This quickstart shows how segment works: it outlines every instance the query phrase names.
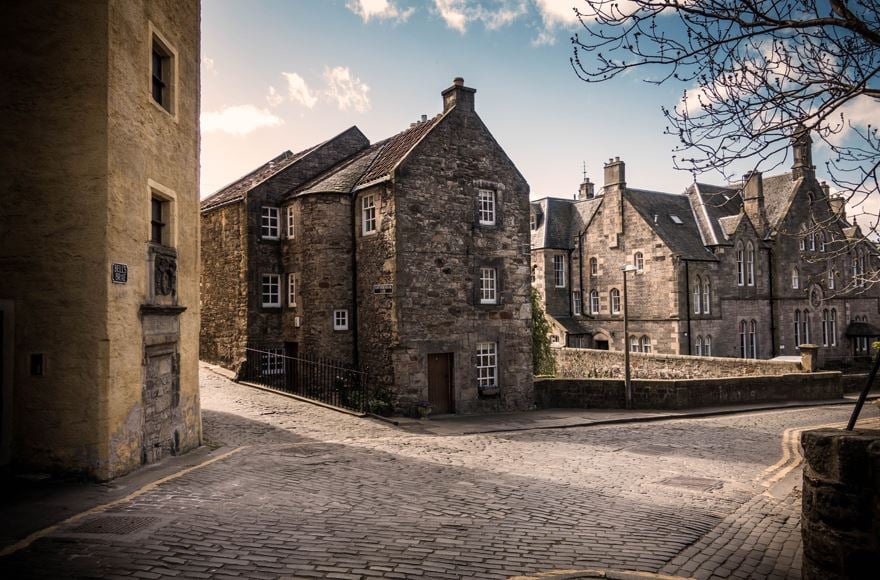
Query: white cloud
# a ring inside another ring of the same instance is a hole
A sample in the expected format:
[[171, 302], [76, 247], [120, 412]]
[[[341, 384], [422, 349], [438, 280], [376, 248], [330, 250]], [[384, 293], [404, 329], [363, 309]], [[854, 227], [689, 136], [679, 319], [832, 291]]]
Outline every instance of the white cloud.
[[327, 83], [328, 87], [325, 93], [330, 100], [336, 102], [339, 109], [344, 111], [352, 109], [358, 112], [364, 112], [370, 109], [370, 102], [368, 94], [370, 90], [369, 86], [356, 77], [352, 75], [348, 67], [338, 66], [331, 69], [325, 69], [324, 78]]
[[267, 95], [266, 99], [270, 106], [275, 107], [282, 103], [284, 99], [282, 95], [278, 93], [274, 86], [269, 86]]
[[282, 75], [287, 80], [288, 88], [288, 96], [291, 101], [299, 103], [309, 108], [313, 108], [317, 102], [318, 98], [310, 91], [306, 82], [302, 77], [295, 73], [284, 72]]
[[480, 21], [488, 30], [494, 30], [510, 24], [527, 13], [527, 0], [493, 0], [487, 3], [476, 0], [434, 0], [436, 10], [450, 28], [457, 30], [462, 33], [466, 32], [468, 24], [475, 21]]
[[402, 10], [398, 8], [393, 0], [349, 0], [346, 6], [352, 12], [360, 17], [366, 23], [374, 18], [378, 20], [393, 20], [396, 22], [404, 22], [415, 12], [415, 8], [411, 7]]
[[264, 127], [275, 127], [284, 124], [284, 120], [276, 116], [267, 109], [261, 109], [253, 105], [237, 105], [239, 106], [226, 107], [218, 111], [201, 113], [201, 129], [203, 133], [218, 132], [223, 132], [231, 135], [242, 136]]
[[216, 76], [217, 72], [215, 68], [215, 63], [213, 59], [206, 56], [203, 56], [201, 62], [203, 74], [208, 73]]

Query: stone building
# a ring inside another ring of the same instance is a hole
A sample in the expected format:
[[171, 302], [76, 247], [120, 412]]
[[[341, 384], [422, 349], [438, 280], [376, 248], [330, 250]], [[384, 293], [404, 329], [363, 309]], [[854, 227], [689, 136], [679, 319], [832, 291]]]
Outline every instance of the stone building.
[[[599, 191], [586, 177], [575, 200], [545, 198], [531, 203], [533, 277], [553, 325], [552, 345], [621, 350], [627, 344], [632, 351], [755, 358], [798, 355], [800, 344], [817, 343], [821, 363], [832, 364], [868, 354], [870, 337], [880, 334], [875, 325], [880, 314], [880, 289], [866, 283], [867, 274], [878, 267], [874, 245], [865, 239], [856, 223], [846, 217], [843, 200], [831, 196], [826, 185], [816, 180], [809, 134], [801, 131], [792, 141], [794, 164], [790, 172], [766, 178], [754, 171], [740, 183], [722, 186], [695, 183], [682, 195], [632, 188], [627, 185], [624, 162], [614, 158], [604, 165], [604, 185]], [[636, 270], [627, 274], [629, 338], [623, 334], [623, 272], [625, 264]]]
[[202, 309], [201, 358], [238, 370], [248, 344], [260, 344], [267, 357], [278, 354], [327, 357], [366, 369], [371, 387], [391, 389], [397, 409], [411, 411], [419, 401], [430, 400], [435, 413], [522, 409], [533, 404], [532, 388], [529, 285], [528, 185], [474, 110], [475, 91], [458, 79], [442, 93], [443, 112], [432, 118], [423, 117], [398, 134], [372, 145], [356, 126], [316, 146], [297, 153], [286, 152], [202, 201]]
[[198, 384], [198, 223], [200, 3], [168, 0], [109, 0], [81, 3], [37, 1], [6, 5], [1, 50], [7, 84], [2, 101], [2, 193], [0, 197], [0, 335], [2, 395], [2, 461], [18, 468], [78, 473], [100, 480], [113, 478], [172, 453], [182, 452], [201, 444]]

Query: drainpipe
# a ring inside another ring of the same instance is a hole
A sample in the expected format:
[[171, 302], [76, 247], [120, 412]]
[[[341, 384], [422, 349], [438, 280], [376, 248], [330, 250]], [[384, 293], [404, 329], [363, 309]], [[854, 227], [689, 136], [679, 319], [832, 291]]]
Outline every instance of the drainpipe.
[[688, 260], [682, 258], [685, 268], [686, 303], [687, 338], [687, 354], [692, 356], [691, 318], [691, 305], [690, 300], [689, 277], [689, 265]]
[[350, 322], [352, 331], [353, 354], [352, 359], [353, 365], [357, 368], [359, 364], [358, 318], [358, 278], [357, 245], [358, 237], [356, 217], [357, 217], [357, 195], [354, 191], [351, 198], [351, 226], [352, 230], [351, 265], [352, 287], [352, 309]]
[[773, 283], [773, 263], [772, 248], [767, 248], [768, 260], [768, 276], [769, 298], [770, 322], [771, 354], [772, 356], [776, 356], [777, 352], [775, 332], [775, 321]]
[[580, 301], [581, 303], [582, 315], [584, 311], [584, 302], [583, 300], [584, 296], [583, 289], [584, 291], [583, 276], [583, 259], [584, 261], [583, 244], [585, 231], [581, 231], [578, 236], [579, 264], [579, 290], [581, 299]]

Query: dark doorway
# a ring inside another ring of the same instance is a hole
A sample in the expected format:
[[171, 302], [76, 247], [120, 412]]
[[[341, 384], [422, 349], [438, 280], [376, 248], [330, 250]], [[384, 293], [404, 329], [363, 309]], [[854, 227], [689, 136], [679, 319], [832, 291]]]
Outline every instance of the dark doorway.
[[595, 343], [595, 349], [602, 350], [609, 350], [609, 341], [605, 340], [596, 340]]
[[453, 382], [453, 353], [437, 353], [428, 355], [428, 380], [429, 400], [434, 414], [454, 413]]
[[284, 368], [286, 385], [288, 390], [295, 390], [298, 384], [298, 378], [299, 372], [297, 361], [299, 352], [297, 342], [284, 342], [284, 355], [291, 358], [286, 359]]

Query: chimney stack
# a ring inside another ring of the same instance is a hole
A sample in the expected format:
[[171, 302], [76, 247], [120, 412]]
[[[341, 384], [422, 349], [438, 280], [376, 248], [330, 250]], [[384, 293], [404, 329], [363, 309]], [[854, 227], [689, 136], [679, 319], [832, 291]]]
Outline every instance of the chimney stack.
[[611, 186], [617, 185], [621, 188], [625, 188], [625, 163], [618, 157], [609, 160], [604, 166], [604, 186], [606, 189]]
[[829, 203], [833, 214], [842, 220], [846, 220], [845, 198], [841, 196], [829, 197]]
[[610, 248], [617, 248], [621, 246], [621, 242], [624, 231], [624, 209], [623, 198], [625, 194], [625, 164], [618, 156], [607, 162], [604, 166], [604, 176], [603, 195], [605, 199], [603, 204], [606, 208], [604, 215], [604, 232]]
[[585, 177], [583, 182], [580, 185], [578, 199], [581, 200], [591, 199], [595, 197], [594, 185], [587, 176]]
[[456, 77], [453, 81], [453, 85], [442, 92], [443, 102], [443, 111], [446, 112], [454, 106], [460, 109], [470, 111], [474, 111], [474, 96], [476, 89], [470, 88], [464, 86], [464, 81], [462, 77]]
[[762, 174], [757, 171], [753, 171], [743, 176], [743, 194], [744, 210], [759, 234], [763, 236], [766, 232], [767, 223], [764, 200]]
[[812, 161], [812, 153], [811, 149], [812, 141], [809, 130], [804, 125], [798, 125], [791, 139], [793, 155], [792, 178], [797, 179], [809, 176], [813, 174], [814, 168]]

